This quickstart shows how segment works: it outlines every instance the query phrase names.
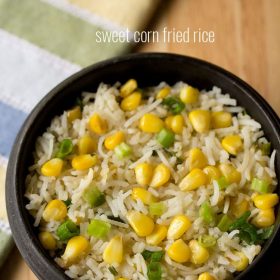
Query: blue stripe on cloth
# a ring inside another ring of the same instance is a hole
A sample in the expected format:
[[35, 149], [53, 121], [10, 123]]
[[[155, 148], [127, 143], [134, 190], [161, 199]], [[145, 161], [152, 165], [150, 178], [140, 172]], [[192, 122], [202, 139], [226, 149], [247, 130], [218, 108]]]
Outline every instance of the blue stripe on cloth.
[[14, 141], [17, 134], [21, 126], [27, 115], [27, 114], [21, 111], [3, 103], [0, 100], [0, 154], [6, 157], [8, 157], [9, 154]]

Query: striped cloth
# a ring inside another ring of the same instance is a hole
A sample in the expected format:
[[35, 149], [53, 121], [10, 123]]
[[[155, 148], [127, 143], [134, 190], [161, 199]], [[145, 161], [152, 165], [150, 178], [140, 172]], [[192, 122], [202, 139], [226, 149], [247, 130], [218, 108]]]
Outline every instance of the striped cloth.
[[129, 43], [97, 43], [96, 36], [96, 31], [124, 31], [128, 29], [130, 33], [143, 28], [154, 11], [158, 1], [152, 0], [107, 0], [103, 1], [99, 0], [0, 0], [0, 111], [1, 115], [0, 122], [0, 248], [0, 266], [12, 247], [13, 243], [7, 219], [5, 204], [4, 185], [7, 163], [12, 144], [19, 129], [27, 115], [39, 100], [51, 89], [62, 80], [86, 66], [100, 60], [124, 53], [129, 50]]

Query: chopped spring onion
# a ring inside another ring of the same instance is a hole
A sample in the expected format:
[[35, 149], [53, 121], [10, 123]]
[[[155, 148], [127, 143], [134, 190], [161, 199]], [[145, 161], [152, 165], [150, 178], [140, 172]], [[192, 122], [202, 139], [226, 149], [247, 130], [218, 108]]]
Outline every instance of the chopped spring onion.
[[145, 250], [141, 253], [143, 257], [146, 261], [156, 262], [160, 262], [161, 261], [164, 254], [164, 251], [153, 251]]
[[267, 143], [263, 143], [259, 145], [259, 147], [261, 150], [263, 155], [270, 155], [271, 147], [271, 143], [269, 142]]
[[160, 262], [162, 259], [164, 255], [164, 251], [156, 251], [152, 253], [151, 258], [151, 262]]
[[251, 186], [251, 190], [252, 189], [258, 192], [263, 193], [268, 193], [269, 191], [269, 183], [266, 181], [261, 179], [255, 178], [253, 178]]
[[201, 235], [200, 237], [199, 235], [198, 241], [200, 245], [206, 248], [215, 246], [216, 242], [216, 241], [215, 237], [208, 235]]
[[159, 144], [160, 144], [165, 148], [169, 148], [174, 143], [175, 139], [175, 134], [171, 131], [167, 129], [163, 128], [163, 130], [162, 128], [158, 134], [157, 134], [156, 138]]
[[88, 226], [87, 231], [87, 233], [91, 236], [95, 237], [96, 238], [102, 238], [106, 237], [106, 236], [109, 232], [111, 228], [111, 227], [110, 223], [101, 220], [95, 219], [93, 219]]
[[269, 239], [272, 234], [274, 230], [274, 225], [271, 226], [266, 228], [261, 229], [261, 233], [260, 231], [259, 235], [262, 240], [266, 240]]
[[229, 230], [233, 231], [231, 230], [237, 229], [242, 226], [246, 221], [247, 223], [247, 220], [251, 214], [251, 212], [250, 211], [246, 211], [242, 216], [234, 221], [231, 225], [229, 229]]
[[239, 234], [238, 235], [240, 239], [244, 241], [248, 244], [255, 244], [260, 242], [262, 240], [261, 239], [257, 232], [257, 228], [253, 225], [251, 224], [247, 221], [251, 213], [250, 211], [246, 211], [243, 215], [232, 223], [229, 229], [231, 231], [236, 229], [239, 230]]
[[176, 98], [172, 97], [168, 97], [168, 98], [163, 99], [162, 104], [166, 106], [171, 112], [174, 115], [181, 113], [184, 109], [185, 108], [185, 104], [180, 100]]
[[209, 202], [205, 201], [200, 207], [199, 212], [200, 217], [207, 223], [209, 224], [215, 221], [215, 212], [214, 214], [213, 209], [210, 205]]
[[218, 184], [220, 190], [222, 190], [227, 189], [225, 188], [229, 185], [226, 178], [224, 177], [226, 176], [224, 176], [220, 177], [217, 181], [217, 185]]
[[84, 106], [82, 101], [81, 98], [78, 97], [76, 100], [76, 105], [80, 107], [80, 108], [82, 111]]
[[71, 140], [69, 139], [65, 139], [61, 141], [59, 145], [58, 151], [56, 155], [57, 158], [61, 158], [62, 159], [66, 157], [67, 155], [71, 154], [71, 153], [73, 150], [73, 144]]
[[78, 226], [72, 221], [71, 220], [67, 220], [59, 226], [56, 233], [60, 240], [65, 241], [71, 238], [80, 234], [80, 230]]
[[72, 203], [71, 199], [66, 199], [68, 200], [63, 201], [68, 208]]
[[160, 216], [166, 211], [166, 207], [164, 203], [162, 202], [154, 202], [156, 203], [151, 203], [149, 206], [149, 211], [150, 215]]
[[152, 262], [150, 263], [149, 263], [147, 267], [148, 269], [147, 275], [149, 280], [160, 280], [162, 277], [162, 271], [161, 266], [159, 262]]
[[84, 191], [83, 195], [83, 199], [92, 207], [96, 207], [102, 205], [105, 201], [105, 195], [96, 187], [91, 185]]
[[143, 258], [147, 261], [149, 261], [153, 252], [148, 250], [144, 250], [141, 254], [142, 254]]
[[122, 142], [122, 143], [115, 147], [114, 152], [115, 150], [115, 154], [119, 157], [118, 158], [122, 159], [131, 155], [132, 153], [132, 148], [128, 145], [126, 143]]
[[225, 215], [222, 216], [217, 226], [220, 230], [224, 232], [228, 231], [230, 227], [233, 222], [229, 216], [225, 214]]
[[108, 268], [111, 273], [115, 276], [119, 275], [118, 274], [118, 273], [114, 266], [111, 266]]

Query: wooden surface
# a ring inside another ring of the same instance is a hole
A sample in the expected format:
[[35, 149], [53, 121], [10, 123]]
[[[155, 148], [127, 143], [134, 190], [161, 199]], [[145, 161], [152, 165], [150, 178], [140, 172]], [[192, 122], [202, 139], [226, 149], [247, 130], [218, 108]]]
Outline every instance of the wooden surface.
[[[215, 32], [215, 42], [211, 44], [209, 43], [177, 43], [173, 42], [165, 43], [162, 42], [145, 44], [137, 47], [135, 51], [154, 51], [173, 52], [198, 57], [221, 66], [237, 75], [246, 81], [265, 97], [279, 115], [280, 113], [280, 5], [280, 0], [178, 0], [168, 1], [164, 0], [165, 4], [160, 7], [157, 15], [148, 29], [162, 31], [165, 26], [170, 30], [174, 29], [183, 31], [190, 27], [191, 31], [198, 29]], [[15, 248], [0, 272], [0, 279], [11, 280], [33, 280], [37, 279], [24, 262]], [[274, 275], [277, 275], [277, 268], [274, 268]]]

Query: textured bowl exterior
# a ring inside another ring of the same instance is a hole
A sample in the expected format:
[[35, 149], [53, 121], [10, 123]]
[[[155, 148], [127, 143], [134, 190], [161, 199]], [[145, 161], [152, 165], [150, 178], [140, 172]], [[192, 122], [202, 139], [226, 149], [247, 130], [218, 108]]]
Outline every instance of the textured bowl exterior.
[[[164, 53], [143, 53], [118, 57], [101, 62], [88, 67], [75, 74], [58, 85], [42, 99], [30, 114], [23, 125], [15, 141], [9, 160], [6, 183], [6, 201], [9, 220], [15, 241], [21, 253], [28, 264], [39, 279], [71, 279], [64, 274], [62, 269], [50, 258], [37, 239], [37, 231], [33, 226], [33, 220], [25, 208], [27, 201], [24, 196], [25, 188], [25, 179], [28, 172], [27, 168], [32, 164], [32, 152], [34, 148], [35, 140], [49, 125], [52, 118], [72, 106], [82, 91], [95, 91], [101, 82], [113, 84], [117, 81], [123, 82], [134, 77], [142, 87], [155, 85], [162, 81], [172, 84], [178, 81], [184, 81], [200, 89], [210, 89], [214, 85], [220, 87], [224, 92], [228, 92], [233, 98], [237, 99], [239, 105], [245, 107], [247, 112], [262, 124], [265, 133], [272, 143], [272, 147], [278, 151], [276, 158], [276, 173], [279, 178], [280, 156], [280, 121], [277, 115], [263, 98], [250, 86], [232, 74], [219, 67], [201, 60], [189, 57]], [[265, 244], [262, 251], [245, 271], [236, 275], [235, 279], [262, 279], [254, 275], [260, 276], [260, 270], [264, 271], [277, 252], [273, 249], [279, 245], [277, 238], [279, 230], [280, 218], [278, 206], [275, 228], [273, 235]], [[279, 186], [277, 192], [279, 193]]]

